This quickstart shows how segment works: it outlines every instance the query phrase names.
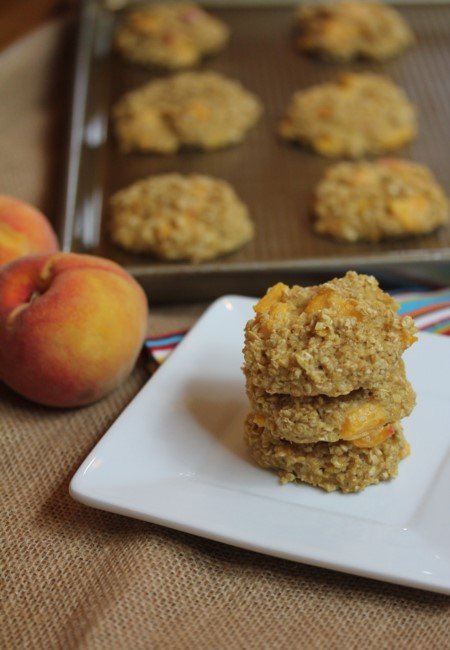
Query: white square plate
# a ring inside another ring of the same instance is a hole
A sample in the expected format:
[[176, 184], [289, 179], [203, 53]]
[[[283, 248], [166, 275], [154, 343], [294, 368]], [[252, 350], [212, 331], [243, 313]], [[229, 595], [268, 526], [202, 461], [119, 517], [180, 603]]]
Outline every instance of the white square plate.
[[243, 421], [248, 409], [241, 368], [244, 325], [252, 315], [253, 299], [228, 295], [213, 303], [175, 351], [130, 404], [83, 463], [71, 482], [71, 496], [87, 505], [152, 522], [266, 554], [364, 576], [450, 594], [450, 432], [450, 341], [441, 336], [421, 334], [418, 343], [405, 353], [406, 370], [419, 398], [413, 414], [404, 421], [405, 434], [412, 447], [412, 455], [400, 463], [398, 479], [370, 487], [358, 494], [327, 493], [304, 484], [280, 485], [275, 474], [254, 465], [242, 440]]

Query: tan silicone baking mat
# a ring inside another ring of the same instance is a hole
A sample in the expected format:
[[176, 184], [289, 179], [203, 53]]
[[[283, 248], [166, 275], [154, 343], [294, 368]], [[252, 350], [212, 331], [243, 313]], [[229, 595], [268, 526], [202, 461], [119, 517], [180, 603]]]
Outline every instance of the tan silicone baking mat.
[[[211, 69], [237, 79], [261, 98], [265, 109], [262, 119], [239, 146], [210, 153], [192, 151], [170, 156], [120, 153], [110, 132], [103, 144], [95, 129], [95, 119], [107, 116], [112, 105], [122, 93], [164, 73], [137, 68], [123, 62], [109, 50], [112, 33], [121, 17], [101, 12], [94, 27], [101, 32], [91, 47], [91, 73], [88, 87], [85, 131], [88, 135], [81, 157], [77, 202], [89, 210], [89, 220], [84, 217], [82, 225], [75, 223], [71, 244], [73, 250], [98, 253], [116, 260], [137, 276], [155, 298], [174, 299], [203, 297], [235, 290], [256, 291], [269, 280], [266, 276], [277, 277], [291, 273], [357, 269], [378, 269], [405, 264], [450, 260], [450, 227], [442, 228], [432, 235], [376, 244], [341, 244], [317, 236], [312, 232], [310, 211], [312, 190], [324, 170], [331, 162], [301, 148], [281, 141], [276, 134], [276, 125], [293, 91], [336, 77], [343, 70], [371, 70], [388, 75], [406, 90], [419, 112], [419, 136], [413, 144], [398, 154], [429, 166], [450, 194], [450, 5], [402, 6], [400, 10], [417, 35], [417, 44], [394, 60], [380, 64], [361, 62], [347, 66], [317, 61], [298, 54], [293, 47], [293, 9], [284, 7], [244, 7], [220, 8], [210, 10], [230, 26], [232, 35], [229, 46], [217, 56], [204, 62], [199, 69]], [[111, 194], [140, 178], [173, 171], [184, 173], [201, 173], [226, 179], [248, 205], [256, 225], [256, 239], [242, 250], [213, 262], [201, 265], [163, 263], [145, 255], [137, 256], [126, 254], [109, 242], [107, 201]], [[100, 237], [96, 242], [96, 227]]]

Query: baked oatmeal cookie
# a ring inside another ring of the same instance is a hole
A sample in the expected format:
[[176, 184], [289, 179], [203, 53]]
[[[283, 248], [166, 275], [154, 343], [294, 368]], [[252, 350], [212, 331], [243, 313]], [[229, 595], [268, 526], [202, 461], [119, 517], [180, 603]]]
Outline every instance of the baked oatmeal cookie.
[[383, 428], [379, 433], [378, 442], [373, 446], [373, 440], [363, 446], [357, 446], [352, 442], [318, 443], [301, 445], [272, 438], [269, 432], [255, 423], [253, 414], [249, 414], [245, 426], [245, 438], [253, 458], [262, 467], [277, 470], [282, 483], [294, 481], [304, 482], [328, 491], [340, 490], [347, 493], [360, 491], [369, 485], [396, 477], [399, 462], [410, 453], [409, 446], [403, 435], [401, 426], [398, 422]]
[[415, 325], [410, 317], [400, 317], [397, 313], [398, 303], [380, 289], [375, 278], [350, 271], [342, 278], [332, 280], [322, 285], [309, 287], [294, 286], [290, 288], [279, 282], [254, 306], [255, 317], [246, 324], [243, 369], [249, 383], [270, 393], [282, 393], [297, 396], [327, 395], [332, 396], [343, 395], [360, 388], [374, 388], [385, 382], [399, 361], [403, 351], [415, 341]]
[[384, 383], [373, 389], [360, 389], [339, 397], [316, 396], [312, 397], [297, 397], [279, 394], [269, 394], [247, 382], [247, 393], [256, 424], [265, 428], [274, 439], [279, 438], [302, 444], [321, 441], [334, 442], [341, 440], [349, 441], [364, 437], [391, 422], [398, 421], [410, 414], [415, 404], [415, 394], [406, 377], [403, 361], [401, 360]]
[[327, 82], [295, 93], [288, 107], [286, 115], [279, 125], [279, 132], [282, 137], [309, 146], [318, 153], [327, 157], [342, 157], [359, 158], [369, 154], [378, 154], [395, 150], [401, 148], [415, 137], [417, 130], [416, 111], [403, 91], [385, 76], [370, 73], [347, 73], [341, 75], [336, 82]]
[[111, 237], [115, 243], [134, 253], [149, 252], [164, 260], [187, 260], [199, 262], [213, 258], [239, 248], [253, 237], [254, 228], [246, 207], [240, 200], [230, 185], [224, 181], [200, 175], [183, 176], [174, 173], [152, 177], [137, 182], [113, 195], [111, 199]]
[[316, 233], [329, 235], [335, 239], [353, 242], [361, 240], [375, 242], [388, 238], [424, 234], [432, 231], [449, 220], [449, 202], [443, 190], [437, 183], [431, 172], [424, 166], [404, 160], [386, 158], [373, 162], [339, 163], [328, 169], [316, 189], [314, 207]]
[[181, 3], [179, 4], [157, 4], [140, 7], [129, 12], [117, 32], [114, 41], [115, 48], [127, 61], [147, 66], [158, 66], [174, 69], [179, 69], [195, 65], [205, 56], [217, 52], [225, 46], [229, 37], [229, 29], [225, 24], [207, 13], [194, 3]]
[[325, 59], [343, 62], [361, 58], [377, 61], [382, 61], [395, 56], [414, 43], [414, 34], [396, 9], [374, 2], [343, 2], [299, 6], [297, 15], [299, 33], [296, 43], [301, 51], [313, 54]]
[[262, 110], [260, 101], [251, 93], [244, 89], [240, 83], [213, 72], [185, 72], [163, 79], [152, 81], [124, 95], [113, 108], [114, 129], [122, 151], [151, 151], [163, 154], [171, 154], [176, 152], [182, 147], [210, 150], [226, 147], [240, 142], [248, 131], [258, 120]]

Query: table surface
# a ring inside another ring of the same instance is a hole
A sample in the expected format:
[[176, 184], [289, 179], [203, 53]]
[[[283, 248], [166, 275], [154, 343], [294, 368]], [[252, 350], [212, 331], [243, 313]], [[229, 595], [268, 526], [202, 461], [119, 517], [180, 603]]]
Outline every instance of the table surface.
[[[120, 388], [99, 403], [86, 408], [67, 411], [43, 408], [29, 403], [0, 384], [0, 474], [2, 478], [4, 543], [2, 556], [8, 558], [3, 569], [5, 616], [0, 629], [0, 646], [7, 648], [232, 648], [350, 648], [441, 649], [450, 647], [450, 602], [445, 596], [409, 589], [263, 556], [142, 522], [90, 509], [73, 501], [68, 494], [69, 481], [80, 463], [148, 378], [143, 361]], [[52, 217], [56, 214], [67, 114], [73, 32], [73, 20], [58, 18], [44, 24], [1, 54], [0, 85], [7, 100], [0, 103], [0, 173], [3, 190], [36, 204]], [[203, 311], [205, 304], [150, 308], [151, 334], [189, 327]]]

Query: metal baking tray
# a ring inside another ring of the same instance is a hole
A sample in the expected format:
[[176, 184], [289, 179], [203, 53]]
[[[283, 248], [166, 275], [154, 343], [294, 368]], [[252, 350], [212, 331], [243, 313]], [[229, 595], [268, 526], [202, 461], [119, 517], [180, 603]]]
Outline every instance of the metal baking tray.
[[[127, 90], [167, 72], [145, 70], [125, 63], [111, 51], [111, 42], [120, 14], [109, 11], [94, 0], [87, 0], [82, 6], [76, 61], [68, 163], [60, 236], [64, 250], [103, 255], [120, 263], [138, 279], [154, 300], [166, 301], [210, 298], [228, 291], [258, 292], [274, 280], [297, 281], [300, 276], [339, 273], [348, 269], [367, 270], [380, 274], [387, 270], [401, 274], [412, 268], [419, 274], [422, 267], [450, 261], [450, 227], [442, 228], [431, 235], [376, 244], [345, 244], [318, 237], [312, 231], [310, 220], [311, 193], [322, 172], [331, 162], [301, 148], [281, 141], [276, 134], [276, 125], [294, 91], [333, 78], [343, 70], [372, 70], [388, 75], [404, 88], [419, 110], [419, 135], [416, 141], [398, 154], [429, 166], [450, 195], [450, 4], [403, 5], [399, 8], [414, 30], [418, 43], [395, 60], [381, 64], [358, 63], [346, 66], [315, 61], [297, 53], [293, 46], [292, 6], [228, 6], [208, 9], [231, 26], [232, 37], [228, 47], [217, 56], [204, 62], [199, 69], [212, 69], [239, 80], [262, 99], [265, 115], [240, 146], [214, 152], [184, 152], [171, 156], [120, 153], [108, 127], [110, 107]], [[256, 239], [238, 252], [205, 264], [165, 263], [148, 256], [126, 254], [110, 242], [108, 236], [108, 200], [112, 193], [143, 177], [172, 171], [207, 174], [228, 180], [249, 207], [256, 226]]]

